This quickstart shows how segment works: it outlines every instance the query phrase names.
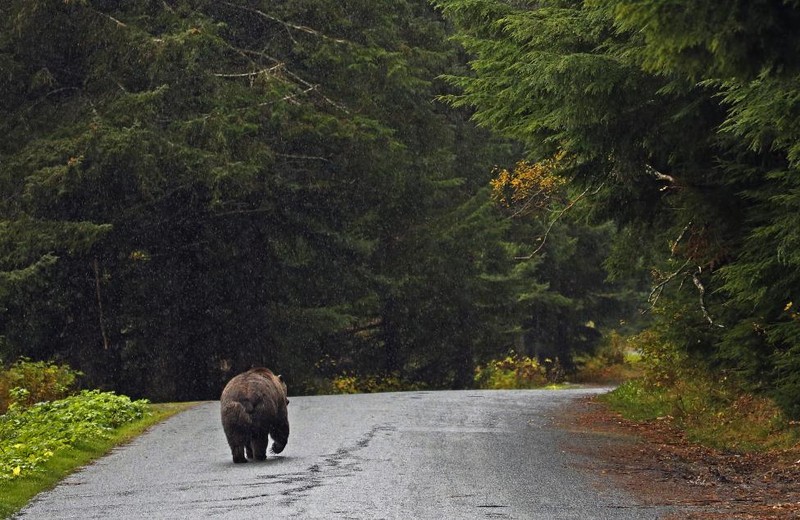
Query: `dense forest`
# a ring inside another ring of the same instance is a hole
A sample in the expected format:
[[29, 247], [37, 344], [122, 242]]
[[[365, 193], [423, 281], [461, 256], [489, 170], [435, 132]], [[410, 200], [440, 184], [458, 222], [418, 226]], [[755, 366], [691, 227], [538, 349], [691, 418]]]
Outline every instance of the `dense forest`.
[[[628, 282], [607, 282], [602, 264], [616, 229], [607, 219], [590, 219], [576, 211], [555, 219], [570, 200], [569, 187], [555, 183], [541, 211], [524, 214], [498, 200], [492, 177], [513, 168], [524, 152], [518, 140], [495, 137], [469, 120], [474, 109], [450, 106], [441, 99], [459, 91], [443, 77], [469, 75], [468, 56], [453, 38], [453, 27], [426, 1], [188, 0], [8, 0], [0, 5], [0, 227], [0, 358], [7, 364], [21, 356], [66, 362], [83, 372], [86, 384], [158, 400], [217, 398], [224, 382], [239, 370], [262, 364], [283, 372], [294, 392], [316, 391], [320, 382], [339, 374], [380, 375], [436, 389], [472, 386], [475, 365], [510, 351], [560, 359], [569, 367], [572, 353], [594, 349], [603, 328], [631, 311]], [[532, 244], [548, 230], [546, 248], [531, 256]]]
[[651, 332], [671, 348], [658, 351], [688, 365], [707, 367], [721, 381], [731, 378], [744, 389], [770, 396], [791, 416], [800, 417], [800, 125], [800, 3], [790, 0], [754, 0], [719, 3], [708, 0], [685, 2], [606, 0], [558, 1], [436, 0], [447, 16], [458, 26], [459, 40], [472, 57], [473, 76], [455, 73], [450, 80], [461, 92], [449, 98], [455, 106], [476, 108], [474, 119], [486, 128], [523, 142], [531, 162], [559, 159], [561, 174], [582, 195], [595, 218], [611, 218], [619, 228], [607, 266], [620, 277], [631, 267], [646, 266], [652, 274], [649, 302], [652, 312]]
[[64, 361], [81, 370], [90, 384], [158, 400], [216, 398], [225, 380], [238, 371], [262, 363], [284, 373], [295, 392], [311, 392], [336, 374], [380, 375], [435, 389], [472, 386], [475, 366], [514, 350], [571, 368], [574, 354], [592, 351], [614, 327], [632, 333], [643, 327], [675, 357], [775, 399], [791, 416], [800, 416], [800, 101], [800, 4], [790, 0], [735, 1], [721, 9], [716, 3], [606, 0], [402, 0], [392, 1], [228, 0], [6, 0], [0, 7], [0, 357], [7, 364], [20, 356]]

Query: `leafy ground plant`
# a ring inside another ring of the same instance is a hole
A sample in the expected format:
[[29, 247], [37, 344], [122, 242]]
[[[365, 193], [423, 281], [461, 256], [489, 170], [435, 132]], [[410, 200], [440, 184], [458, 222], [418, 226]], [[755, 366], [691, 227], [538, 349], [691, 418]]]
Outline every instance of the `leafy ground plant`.
[[[148, 412], [147, 401], [132, 401], [127, 397], [108, 392], [93, 390], [60, 400], [39, 403], [27, 408], [14, 403], [0, 419], [0, 481], [12, 479], [37, 470], [58, 451], [91, 440], [108, 437], [109, 433], [121, 425], [143, 418]], [[16, 394], [25, 394], [26, 390], [16, 388]], [[22, 399], [24, 395], [14, 396]]]
[[117, 445], [127, 442], [153, 425], [193, 405], [188, 403], [149, 404], [145, 401], [132, 401], [127, 397], [99, 391], [88, 391], [64, 400], [36, 405], [27, 410], [13, 409], [0, 419], [0, 518], [7, 518], [23, 507], [38, 493], [50, 488], [76, 469], [105, 454]]

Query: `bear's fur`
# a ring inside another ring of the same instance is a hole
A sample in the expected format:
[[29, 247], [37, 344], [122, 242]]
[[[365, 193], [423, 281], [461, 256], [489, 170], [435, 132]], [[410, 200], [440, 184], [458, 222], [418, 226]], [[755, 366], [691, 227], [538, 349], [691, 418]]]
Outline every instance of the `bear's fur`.
[[221, 395], [221, 415], [223, 428], [235, 463], [247, 462], [247, 458], [253, 458], [265, 461], [269, 435], [273, 438], [272, 452], [279, 453], [285, 448], [289, 433], [287, 388], [280, 376], [275, 376], [268, 368], [254, 368], [236, 376], [228, 382]]

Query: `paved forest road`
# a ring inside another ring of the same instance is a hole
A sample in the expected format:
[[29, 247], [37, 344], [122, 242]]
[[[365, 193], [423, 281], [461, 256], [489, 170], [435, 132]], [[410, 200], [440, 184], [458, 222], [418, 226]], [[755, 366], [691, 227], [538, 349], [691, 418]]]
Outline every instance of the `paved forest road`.
[[553, 427], [553, 420], [572, 400], [599, 390], [572, 389], [555, 391], [470, 391], [397, 393], [343, 396], [291, 397], [290, 411], [291, 435], [285, 452], [266, 461], [234, 465], [221, 428], [218, 402], [206, 403], [174, 417], [121, 449], [69, 477], [53, 491], [42, 494], [17, 516], [26, 519], [105, 519], [213, 518], [228, 519], [286, 518], [353, 519], [517, 519], [524, 520], [653, 519], [663, 517], [669, 510], [638, 505], [635, 498], [613, 488], [611, 482], [585, 468], [585, 461], [564, 448], [571, 433]]

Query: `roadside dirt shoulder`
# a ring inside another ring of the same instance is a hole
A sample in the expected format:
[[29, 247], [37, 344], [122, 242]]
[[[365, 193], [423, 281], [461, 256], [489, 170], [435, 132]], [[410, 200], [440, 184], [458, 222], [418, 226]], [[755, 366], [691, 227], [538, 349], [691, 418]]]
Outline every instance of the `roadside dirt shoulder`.
[[565, 448], [584, 457], [591, 471], [599, 472], [614, 480], [608, 484], [626, 489], [648, 505], [674, 506], [682, 512], [671, 516], [669, 520], [771, 520], [800, 519], [800, 452], [757, 454], [741, 454], [727, 453], [693, 444], [664, 420], [635, 423], [624, 419], [592, 397], [578, 402], [568, 413], [557, 420], [562, 428], [579, 434]]

